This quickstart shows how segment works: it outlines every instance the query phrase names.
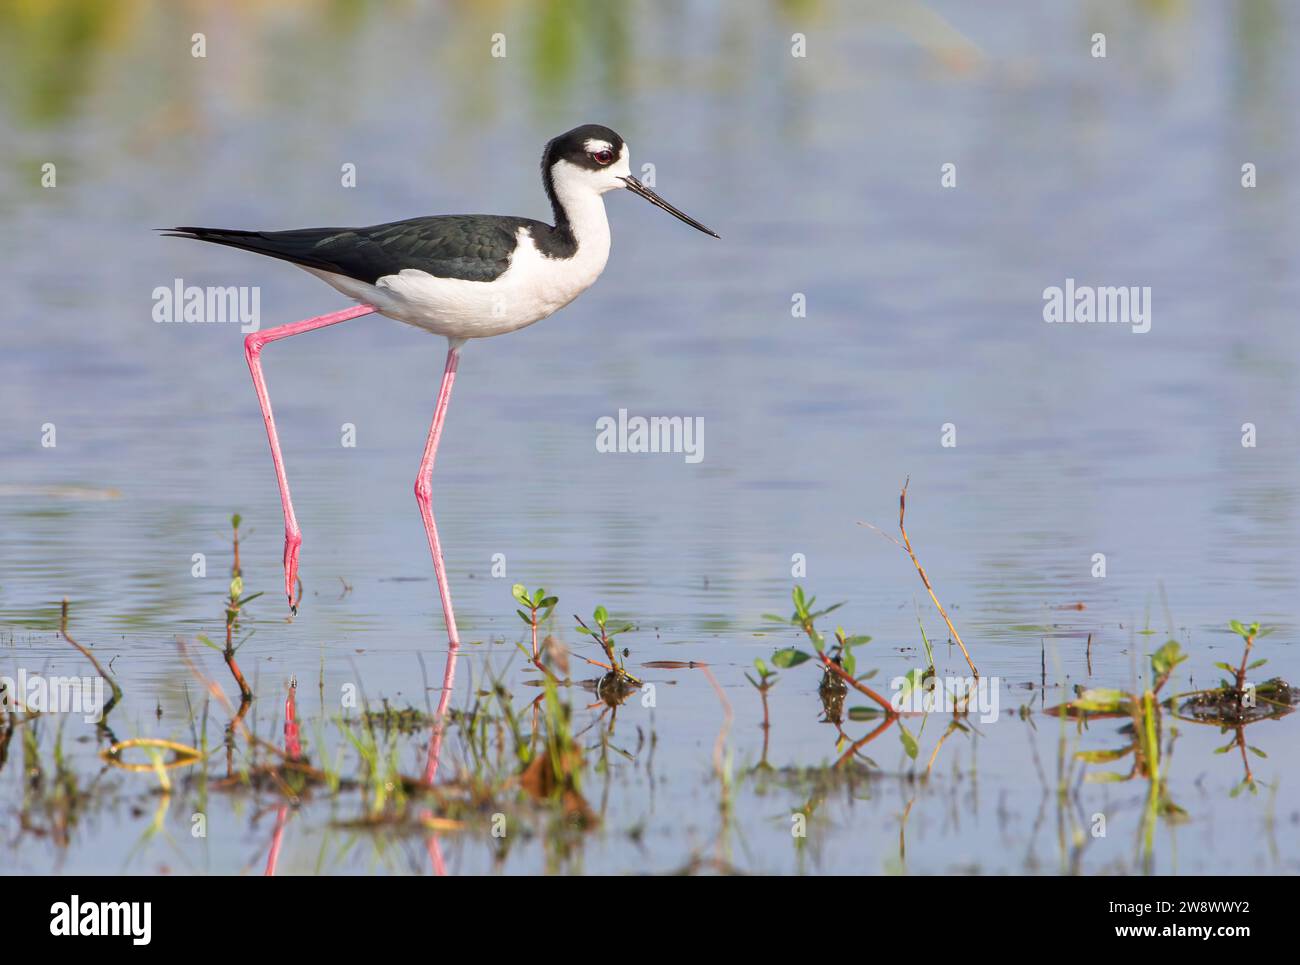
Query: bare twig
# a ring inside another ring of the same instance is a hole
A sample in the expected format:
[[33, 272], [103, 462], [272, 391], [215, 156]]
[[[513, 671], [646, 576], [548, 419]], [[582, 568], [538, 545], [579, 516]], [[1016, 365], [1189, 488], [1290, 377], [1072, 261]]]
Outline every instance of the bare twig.
[[723, 690], [707, 665], [701, 663], [699, 667], [709, 681], [723, 707], [724, 715], [724, 721], [715, 742], [714, 755], [714, 766], [719, 777], [724, 776], [723, 763], [723, 750], [726, 738], [734, 718], [732, 707]]
[[67, 631], [69, 603], [66, 597], [62, 600], [60, 630], [60, 635], [70, 644], [89, 660], [99, 675], [107, 681], [113, 693], [112, 700], [103, 708], [102, 716], [106, 716], [111, 710], [122, 698], [123, 692], [112, 676], [108, 673], [93, 654], [85, 647], [72, 638]]
[[875, 526], [865, 523], [861, 524], [878, 532], [902, 548], [910, 558], [934, 604], [947, 624], [951, 637], [957, 643], [969, 665], [973, 675], [978, 678], [979, 674], [965, 645], [943, 606], [940, 602], [924, 569], [912, 547], [904, 525], [906, 498], [910, 477], [907, 478], [900, 494], [899, 527], [902, 538], [901, 543], [881, 531]]

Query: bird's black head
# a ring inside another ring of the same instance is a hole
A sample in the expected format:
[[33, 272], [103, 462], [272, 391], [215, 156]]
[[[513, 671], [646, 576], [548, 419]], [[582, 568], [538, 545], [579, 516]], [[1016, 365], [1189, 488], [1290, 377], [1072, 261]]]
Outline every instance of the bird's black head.
[[631, 174], [630, 150], [620, 135], [603, 125], [588, 124], [575, 128], [551, 140], [546, 146], [542, 160], [543, 181], [555, 213], [557, 227], [568, 222], [568, 206], [618, 188], [626, 188], [701, 231], [717, 237], [716, 233], [673, 207]]
[[546, 146], [542, 163], [544, 172], [549, 172], [558, 161], [566, 161], [578, 167], [598, 172], [613, 165], [624, 155], [626, 145], [622, 138], [610, 128], [601, 125], [589, 124], [577, 127], [551, 140]]

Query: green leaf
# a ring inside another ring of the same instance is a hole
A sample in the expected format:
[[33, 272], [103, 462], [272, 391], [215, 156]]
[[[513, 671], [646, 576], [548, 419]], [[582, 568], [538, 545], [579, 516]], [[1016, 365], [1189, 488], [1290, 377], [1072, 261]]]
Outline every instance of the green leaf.
[[237, 514], [233, 514], [231, 518], [232, 528], [238, 529], [242, 522], [242, 518], [240, 514], [236, 513]]
[[235, 604], [236, 607], [241, 608], [248, 603], [263, 595], [265, 591], [259, 591], [259, 592], [248, 595], [239, 600]]
[[815, 620], [838, 609], [844, 605], [843, 603], [837, 603], [825, 609], [808, 614], [806, 619]]
[[844, 645], [846, 650], [852, 647], [868, 644], [873, 638], [868, 635], [856, 635], [845, 638]]
[[917, 616], [917, 620], [924, 646], [929, 667], [934, 668], [935, 662], [932, 647], [920, 618], [918, 608]]
[[1235, 673], [1237, 668], [1234, 667], [1225, 662], [1217, 662], [1213, 665], [1230, 673]]
[[1097, 688], [1086, 690], [1075, 700], [1070, 702], [1070, 706], [1079, 710], [1099, 712], [1122, 712], [1127, 706], [1131, 696], [1118, 689]]
[[1084, 778], [1085, 783], [1104, 783], [1121, 782], [1127, 780], [1128, 776], [1121, 773], [1098, 771], [1093, 771], [1086, 774]]
[[1122, 749], [1112, 750], [1075, 751], [1075, 758], [1088, 763], [1106, 763], [1120, 759], [1132, 752], [1132, 747]]
[[527, 590], [523, 584], [514, 584], [512, 587], [512, 595], [522, 606], [530, 606], [531, 602], [528, 596]]
[[230, 599], [237, 600], [242, 593], [243, 589], [243, 582], [241, 576], [236, 576], [231, 580], [230, 587]]
[[207, 646], [221, 653], [223, 648], [215, 643], [204, 634], [200, 634], [196, 636], [197, 640]]
[[531, 628], [532, 626], [532, 618], [521, 609], [517, 609], [516, 611], [525, 625]]
[[787, 624], [793, 621], [789, 618], [780, 616], [775, 614], [764, 613], [761, 618], [767, 621]]
[[924, 670], [917, 668], [913, 668], [904, 675], [904, 683], [896, 699], [900, 704], [921, 683], [924, 675]]
[[900, 719], [899, 726], [900, 740], [907, 755], [913, 760], [917, 758], [919, 747], [916, 740], [902, 723]]
[[767, 677], [770, 673], [770, 672], [766, 663], [762, 658], [756, 658], [754, 661], [754, 666], [761, 677]]
[[796, 649], [790, 648], [777, 651], [772, 655], [772, 664], [781, 669], [788, 669], [799, 665], [811, 659], [811, 655]]
[[593, 620], [599, 625], [603, 627], [608, 619], [608, 612], [604, 606], [597, 606], [593, 613]]
[[543, 598], [538, 606], [539, 609], [545, 609], [548, 611], [554, 608], [558, 603], [558, 597], [553, 595], [548, 597]]
[[855, 671], [856, 663], [856, 659], [851, 652], [845, 650], [841, 657], [841, 664], [846, 673], [853, 677]]
[[854, 706], [849, 709], [847, 715], [849, 720], [854, 721], [863, 721], [878, 718], [884, 713], [878, 708], [869, 706]]
[[1268, 756], [1265, 752], [1258, 748], [1254, 746], [1248, 745], [1248, 750], [1256, 755], [1261, 758], [1267, 758]]
[[1236, 620], [1232, 620], [1229, 624], [1230, 628], [1243, 637], [1249, 636], [1249, 631], [1244, 627], [1240, 621]]
[[1263, 658], [1265, 659], [1260, 659], [1249, 664], [1246, 668], [1247, 670], [1251, 670], [1263, 665], [1267, 663], [1267, 658]]
[[1157, 676], [1164, 676], [1171, 672], [1177, 665], [1188, 659], [1186, 655], [1182, 653], [1181, 648], [1177, 641], [1170, 640], [1151, 655], [1150, 660], [1153, 671]]

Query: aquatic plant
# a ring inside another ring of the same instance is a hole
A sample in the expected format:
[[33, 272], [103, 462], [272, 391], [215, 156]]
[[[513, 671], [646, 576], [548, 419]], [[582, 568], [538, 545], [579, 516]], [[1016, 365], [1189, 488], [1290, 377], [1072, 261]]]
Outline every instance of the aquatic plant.
[[529, 754], [527, 762], [519, 776], [519, 785], [535, 799], [552, 801], [561, 808], [566, 819], [582, 827], [592, 827], [599, 821], [581, 794], [581, 778], [583, 766], [583, 755], [573, 733], [570, 707], [560, 699], [557, 682], [549, 676], [543, 682], [542, 718], [544, 739], [541, 753]]
[[540, 623], [548, 619], [559, 601], [557, 596], [547, 596], [545, 590], [540, 588], [530, 595], [523, 584], [515, 584], [512, 588], [512, 595], [523, 608], [516, 611], [525, 624], [531, 628], [531, 660], [540, 669], [547, 670], [541, 663], [538, 641], [538, 628]]
[[244, 595], [244, 590], [239, 548], [240, 543], [239, 530], [242, 518], [237, 512], [231, 518], [233, 548], [231, 575], [225, 607], [225, 645], [223, 649], [202, 633], [196, 636], [199, 642], [221, 653], [241, 692], [241, 705], [247, 705], [253, 698], [254, 694], [235, 659], [236, 651], [253, 636], [252, 631], [236, 643], [234, 639], [240, 614], [244, 606], [262, 595], [264, 591]]
[[772, 670], [762, 658], [755, 658], [754, 667], [758, 677], [757, 681], [747, 671], [744, 678], [758, 691], [761, 700], [763, 717], [760, 725], [764, 733], [764, 738], [759, 767], [765, 768], [769, 767], [766, 760], [771, 726], [768, 699], [768, 693], [775, 685], [779, 676], [776, 671]]
[[112, 675], [108, 673], [91, 651], [72, 638], [68, 631], [69, 601], [65, 596], [61, 603], [60, 626], [59, 634], [91, 663], [95, 670], [108, 684], [113, 696], [102, 708], [96, 730], [111, 743], [115, 743], [116, 739], [107, 723], [108, 716], [113, 709], [123, 698], [123, 691]]
[[820, 610], [815, 610], [816, 596], [806, 597], [803, 588], [797, 585], [792, 590], [794, 613], [788, 618], [766, 613], [763, 618], [771, 621], [790, 624], [801, 629], [808, 638], [816, 656], [795, 648], [784, 648], [772, 653], [771, 662], [780, 669], [787, 669], [815, 659], [823, 666], [823, 688], [834, 685], [829, 681], [838, 681], [840, 685], [854, 688], [874, 701], [887, 716], [896, 716], [896, 712], [888, 700], [864, 683], [875, 671], [856, 676], [856, 657], [853, 651], [855, 647], [866, 644], [872, 639], [868, 636], [848, 636], [842, 627], [837, 628], [833, 645], [828, 648], [824, 636], [815, 626], [815, 621], [841, 607], [842, 602]]
[[604, 606], [599, 605], [594, 608], [592, 622], [596, 625], [594, 630], [575, 614], [574, 618], [578, 624], [577, 631], [590, 637], [600, 645], [610, 663], [604, 664], [594, 660], [589, 662], [606, 668], [610, 673], [598, 689], [608, 689], [621, 688], [626, 685], [638, 688], [643, 682], [626, 671], [623, 659], [616, 651], [615, 640], [618, 635], [632, 631], [634, 627], [630, 624], [622, 625], [616, 629], [610, 626], [608, 612]]

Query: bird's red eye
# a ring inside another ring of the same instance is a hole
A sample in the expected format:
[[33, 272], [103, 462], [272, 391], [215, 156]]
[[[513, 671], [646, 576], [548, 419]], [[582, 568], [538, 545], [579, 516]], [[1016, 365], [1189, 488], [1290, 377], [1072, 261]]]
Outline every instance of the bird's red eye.
[[601, 150], [591, 155], [600, 165], [608, 165], [613, 161], [614, 157], [613, 153], [609, 150]]

